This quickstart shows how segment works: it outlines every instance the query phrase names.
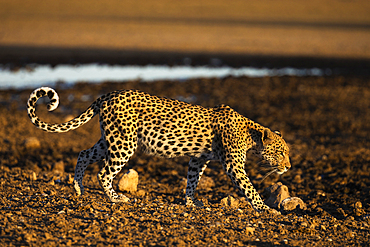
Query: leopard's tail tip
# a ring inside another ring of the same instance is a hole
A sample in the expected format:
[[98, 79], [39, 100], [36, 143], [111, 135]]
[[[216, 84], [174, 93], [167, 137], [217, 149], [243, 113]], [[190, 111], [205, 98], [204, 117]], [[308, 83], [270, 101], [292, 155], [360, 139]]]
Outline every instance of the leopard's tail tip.
[[35, 89], [31, 94], [29, 98], [30, 105], [36, 103], [38, 99], [44, 96], [49, 96], [47, 97], [51, 100], [50, 101], [47, 105], [48, 112], [49, 111], [53, 111], [58, 107], [59, 103], [59, 97], [56, 91], [53, 89], [49, 87], [42, 87]]

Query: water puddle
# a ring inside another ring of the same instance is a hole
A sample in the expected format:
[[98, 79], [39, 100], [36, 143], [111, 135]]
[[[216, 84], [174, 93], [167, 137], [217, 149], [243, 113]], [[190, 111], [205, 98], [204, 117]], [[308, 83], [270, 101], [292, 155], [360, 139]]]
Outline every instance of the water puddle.
[[22, 68], [16, 71], [11, 71], [8, 69], [0, 69], [0, 89], [30, 89], [42, 86], [52, 86], [59, 82], [64, 82], [70, 84], [81, 82], [98, 83], [106, 81], [115, 81], [120, 82], [124, 81], [137, 80], [148, 82], [159, 80], [180, 80], [180, 81], [197, 78], [221, 78], [229, 76], [239, 77], [243, 76], [252, 77], [279, 76], [322, 76], [328, 73], [324, 70], [316, 68], [306, 69], [289, 68], [273, 69], [245, 67], [240, 68], [222, 67], [207, 67], [173, 66], [175, 67], [151, 65], [143, 66], [126, 66], [112, 65], [88, 64], [75, 66], [71, 65], [61, 65], [54, 67], [46, 65], [30, 65], [25, 68]]

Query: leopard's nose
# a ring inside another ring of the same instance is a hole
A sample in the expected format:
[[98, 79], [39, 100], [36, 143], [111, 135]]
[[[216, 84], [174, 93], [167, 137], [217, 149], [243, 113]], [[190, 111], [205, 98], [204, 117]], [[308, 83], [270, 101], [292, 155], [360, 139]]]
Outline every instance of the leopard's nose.
[[286, 170], [290, 169], [291, 167], [290, 158], [287, 158], [285, 164]]

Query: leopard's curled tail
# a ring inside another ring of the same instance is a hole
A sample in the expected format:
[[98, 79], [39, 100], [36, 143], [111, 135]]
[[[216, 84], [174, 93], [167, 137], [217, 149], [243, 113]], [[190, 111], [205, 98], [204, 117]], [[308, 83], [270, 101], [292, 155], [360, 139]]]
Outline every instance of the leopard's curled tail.
[[29, 98], [27, 103], [27, 107], [28, 115], [34, 125], [38, 128], [48, 132], [60, 133], [65, 132], [76, 129], [83, 125], [93, 118], [98, 112], [98, 106], [99, 100], [96, 101], [89, 106], [82, 114], [75, 118], [67, 122], [58, 124], [53, 124], [44, 122], [40, 120], [36, 113], [36, 103], [40, 98], [46, 96], [50, 98], [50, 102], [47, 106], [47, 110], [51, 111], [55, 110], [58, 106], [59, 102], [59, 97], [55, 90], [51, 88], [47, 87], [40, 87], [32, 92]]

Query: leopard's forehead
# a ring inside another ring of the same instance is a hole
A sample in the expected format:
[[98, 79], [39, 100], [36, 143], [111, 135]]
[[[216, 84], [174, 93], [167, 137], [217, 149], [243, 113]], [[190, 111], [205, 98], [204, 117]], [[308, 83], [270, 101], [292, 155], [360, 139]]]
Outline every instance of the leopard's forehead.
[[269, 145], [267, 145], [267, 148], [269, 148], [280, 151], [280, 152], [284, 152], [284, 153], [289, 155], [289, 151], [290, 151], [289, 147], [285, 141], [282, 137], [275, 133], [274, 134], [274, 138], [273, 142]]

